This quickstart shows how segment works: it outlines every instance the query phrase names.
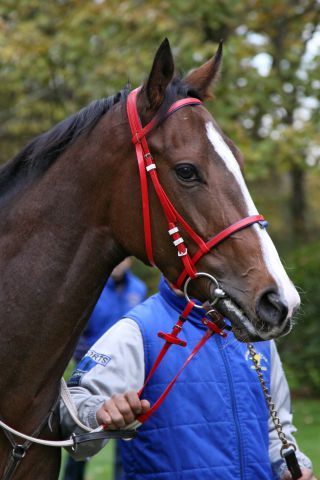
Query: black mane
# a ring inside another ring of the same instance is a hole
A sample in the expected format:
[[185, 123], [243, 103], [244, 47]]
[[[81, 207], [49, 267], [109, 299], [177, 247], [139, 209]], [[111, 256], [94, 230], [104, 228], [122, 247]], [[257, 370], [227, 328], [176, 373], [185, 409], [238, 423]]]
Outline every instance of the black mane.
[[[71, 116], [59, 123], [48, 131], [36, 137], [28, 143], [24, 149], [0, 169], [0, 195], [4, 195], [14, 187], [23, 179], [32, 179], [41, 175], [49, 168], [60, 155], [82, 135], [90, 131], [107, 111], [117, 103], [126, 99], [129, 92], [129, 85], [115, 95], [104, 99], [95, 101]], [[199, 93], [190, 88], [180, 77], [175, 77], [166, 90], [166, 95], [157, 115], [159, 121], [164, 118], [167, 111], [171, 104], [179, 98], [185, 98], [189, 96], [195, 97], [201, 99]]]
[[117, 103], [123, 100], [127, 97], [129, 90], [128, 86], [117, 94], [107, 98], [94, 101], [76, 113], [59, 123], [48, 131], [36, 137], [28, 143], [24, 149], [19, 153], [9, 162], [2, 167], [0, 171], [0, 195], [6, 193], [12, 186], [17, 184], [23, 178], [28, 178], [38, 176], [45, 172], [64, 151], [81, 135], [90, 131], [107, 111]]

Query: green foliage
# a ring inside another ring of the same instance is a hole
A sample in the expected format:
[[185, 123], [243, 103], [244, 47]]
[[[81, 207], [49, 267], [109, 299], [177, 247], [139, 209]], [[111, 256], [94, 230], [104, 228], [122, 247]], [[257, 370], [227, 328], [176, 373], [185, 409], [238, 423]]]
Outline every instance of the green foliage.
[[158, 290], [158, 286], [160, 275], [160, 273], [158, 269], [145, 266], [144, 264], [136, 259], [134, 259], [133, 264], [133, 272], [146, 283], [148, 290], [148, 296], [154, 294]]
[[318, 241], [312, 244], [298, 248], [290, 253], [287, 263], [290, 267], [290, 275], [299, 289], [302, 300], [302, 307], [296, 324], [291, 334], [279, 341], [279, 347], [282, 359], [285, 365], [287, 374], [291, 385], [293, 389], [301, 394], [320, 394], [320, 367], [319, 330], [320, 294], [319, 269], [320, 263], [320, 242]]
[[[256, 202], [271, 222], [274, 234], [288, 259], [289, 248], [295, 248], [291, 260], [297, 268], [292, 272], [296, 282], [307, 292], [300, 320], [293, 333], [283, 344], [285, 359], [290, 362], [292, 373], [301, 385], [304, 369], [308, 367], [308, 383], [319, 390], [319, 375], [313, 359], [318, 358], [319, 340], [316, 334], [320, 306], [319, 283], [316, 275], [320, 261], [315, 245], [300, 249], [298, 242], [313, 241], [320, 230], [319, 209], [320, 177], [319, 172], [320, 114], [319, 103], [320, 81], [320, 49], [311, 48], [318, 32], [320, 20], [320, 3], [313, 0], [294, 2], [290, 0], [264, 0], [199, 2], [195, 0], [83, 0], [53, 0], [49, 2], [38, 0], [1, 0], [0, 8], [0, 162], [4, 162], [20, 150], [28, 140], [79, 109], [93, 99], [113, 94], [125, 85], [129, 78], [135, 87], [143, 81], [149, 71], [155, 51], [165, 36], [169, 37], [178, 68], [185, 71], [196, 67], [213, 55], [221, 38], [225, 41], [222, 80], [216, 86], [215, 101], [208, 103], [208, 107], [224, 130], [240, 148], [246, 160], [246, 175], [253, 188]], [[137, 264], [135, 268], [142, 277], [148, 279], [151, 293], [156, 289], [158, 274]], [[302, 354], [302, 362], [296, 359]], [[304, 348], [299, 350], [299, 342]]]
[[[304, 165], [308, 148], [319, 139], [319, 130], [312, 118], [320, 116], [317, 108], [310, 109], [311, 117], [299, 122], [295, 117], [304, 97], [319, 97], [319, 53], [305, 60], [309, 42], [315, 34], [320, 15], [320, 7], [311, 0], [293, 4], [288, 0], [280, 3], [274, 0], [239, 2], [234, 0], [210, 2], [153, 0], [103, 1], [88, 0], [81, 2], [70, 0], [46, 2], [39, 0], [3, 0], [0, 7], [0, 75], [1, 95], [0, 106], [2, 147], [0, 160], [4, 161], [29, 138], [78, 109], [93, 98], [113, 93], [123, 86], [129, 77], [136, 85], [145, 79], [157, 46], [166, 35], [170, 38], [178, 68], [186, 71], [197, 66], [213, 54], [221, 37], [225, 40], [225, 52], [222, 76], [224, 81], [217, 86], [217, 100], [211, 107], [221, 124], [241, 147], [246, 155], [250, 177], [260, 176], [276, 166], [287, 170], [292, 161]], [[257, 56], [262, 53], [270, 63], [270, 71], [266, 74], [259, 71]]]
[[298, 399], [293, 399], [293, 411], [294, 425], [296, 426], [297, 430], [295, 437], [301, 450], [310, 458], [313, 464], [313, 470], [318, 479], [320, 472], [320, 444], [319, 440], [320, 436], [320, 403], [319, 398], [314, 400]]

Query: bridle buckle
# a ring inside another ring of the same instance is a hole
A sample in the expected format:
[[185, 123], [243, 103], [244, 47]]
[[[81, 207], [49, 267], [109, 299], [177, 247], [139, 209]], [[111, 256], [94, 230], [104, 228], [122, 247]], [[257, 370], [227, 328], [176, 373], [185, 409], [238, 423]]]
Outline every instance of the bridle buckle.
[[[225, 296], [225, 292], [221, 289], [218, 282], [215, 277], [207, 273], [203, 272], [197, 272], [193, 278], [189, 277], [186, 281], [184, 287], [184, 293], [185, 297], [188, 302], [190, 301], [190, 298], [188, 294], [188, 287], [191, 281], [192, 280], [199, 277], [204, 277], [209, 279], [215, 286], [214, 294], [215, 294], [215, 298], [210, 302], [210, 306], [212, 307], [217, 303], [219, 299]], [[194, 307], [197, 308], [204, 308], [202, 307], [204, 306], [195, 304]], [[218, 294], [216, 294], [217, 290]]]
[[18, 445], [15, 445], [12, 451], [12, 457], [18, 460], [22, 460], [25, 456], [26, 454], [26, 450], [24, 446], [20, 444], [16, 444]]

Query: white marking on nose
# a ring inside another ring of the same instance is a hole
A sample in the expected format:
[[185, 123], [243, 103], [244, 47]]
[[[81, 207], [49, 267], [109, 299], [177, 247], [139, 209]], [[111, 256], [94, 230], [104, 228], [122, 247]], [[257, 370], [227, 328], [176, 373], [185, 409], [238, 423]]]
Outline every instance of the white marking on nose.
[[[275, 247], [271, 239], [266, 230], [261, 229], [256, 223], [253, 227], [257, 233], [259, 239], [264, 260], [267, 267], [270, 273], [274, 279], [278, 287], [280, 295], [288, 307], [288, 317], [291, 317], [294, 309], [299, 305], [300, 299], [298, 294], [291, 281], [285, 271]], [[220, 134], [214, 126], [212, 122], [207, 122], [206, 125], [207, 136], [213, 147], [216, 152], [223, 161], [228, 169], [234, 176], [241, 190], [247, 209], [248, 216], [259, 214], [257, 210], [246, 185], [239, 165], [232, 152]]]

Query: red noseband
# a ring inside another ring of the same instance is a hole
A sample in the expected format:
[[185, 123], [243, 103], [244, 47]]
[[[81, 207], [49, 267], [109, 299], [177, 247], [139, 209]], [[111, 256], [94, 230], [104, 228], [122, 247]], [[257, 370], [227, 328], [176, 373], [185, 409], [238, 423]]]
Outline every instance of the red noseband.
[[[140, 178], [142, 199], [143, 219], [146, 251], [148, 259], [151, 265], [155, 265], [153, 253], [147, 175], [149, 175], [167, 220], [168, 224], [168, 232], [172, 239], [174, 245], [177, 249], [178, 255], [182, 260], [184, 268], [176, 282], [176, 285], [179, 289], [187, 277], [194, 278], [197, 272], [195, 266], [201, 257], [234, 233], [258, 222], [263, 226], [264, 218], [262, 215], [249, 216], [236, 222], [222, 231], [207, 242], [204, 242], [200, 236], [195, 232], [177, 211], [167, 196], [160, 183], [158, 177], [156, 170], [156, 165], [149, 149], [146, 137], [157, 125], [157, 118], [155, 117], [143, 128], [141, 124], [137, 109], [137, 96], [140, 89], [136, 89], [128, 95], [127, 104], [127, 113], [132, 135], [132, 141], [135, 146]], [[188, 106], [197, 106], [203, 103], [195, 98], [186, 98], [173, 103], [167, 112], [166, 117], [183, 107]], [[180, 234], [178, 225], [184, 229], [199, 248], [195, 255], [191, 259], [183, 238]]]

